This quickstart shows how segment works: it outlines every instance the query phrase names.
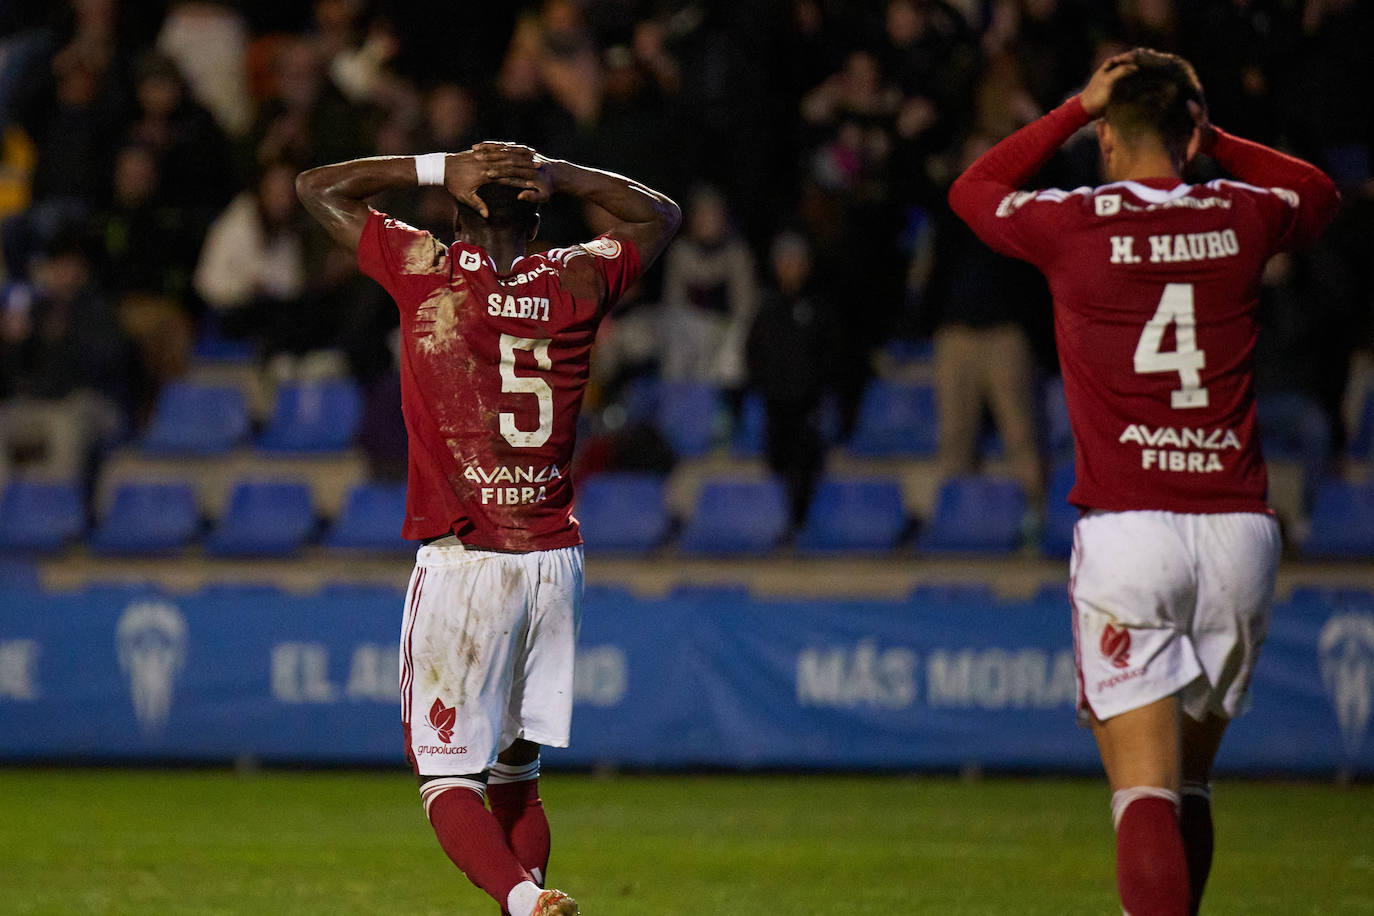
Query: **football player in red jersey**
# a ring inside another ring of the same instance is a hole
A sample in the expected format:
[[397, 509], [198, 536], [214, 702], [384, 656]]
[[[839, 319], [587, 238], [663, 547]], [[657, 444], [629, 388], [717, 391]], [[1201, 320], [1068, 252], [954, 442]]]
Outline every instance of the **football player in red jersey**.
[[[993, 249], [1034, 263], [1046, 275], [1053, 295], [1056, 336], [1076, 450], [1076, 484], [1069, 498], [1083, 512], [1075, 530], [1070, 589], [1080, 688], [1080, 717], [1094, 732], [1113, 793], [1118, 889], [1129, 916], [1183, 916], [1197, 911], [1213, 854], [1209, 773], [1228, 721], [1244, 709], [1250, 676], [1267, 628], [1280, 546], [1256, 432], [1252, 361], [1261, 270], [1269, 256], [1313, 241], [1339, 204], [1334, 184], [1317, 167], [1218, 130], [1208, 122], [1201, 86], [1190, 64], [1173, 55], [1140, 49], [1106, 60], [1082, 93], [1000, 143], [972, 164], [950, 189], [951, 206]], [[1107, 185], [1073, 190], [1018, 190], [1073, 133], [1095, 121]], [[1201, 150], [1237, 179], [1190, 186], [1179, 177], [1190, 157]]]
[[[419, 779], [424, 807], [444, 851], [471, 881], [493, 897], [508, 916], [565, 916], [579, 912], [571, 897], [543, 886], [550, 852], [549, 828], [537, 790], [540, 745], [568, 746], [574, 652], [582, 589], [582, 552], [568, 471], [594, 336], [601, 319], [665, 248], [680, 222], [679, 208], [666, 196], [621, 176], [541, 156], [517, 144], [482, 143], [467, 151], [408, 157], [375, 157], [310, 169], [296, 179], [300, 199], [336, 241], [357, 252], [359, 267], [389, 291], [401, 311], [402, 407], [410, 445], [405, 536], [422, 541], [407, 597], [401, 640], [402, 721], [409, 758]], [[458, 202], [458, 239], [450, 245], [369, 208], [371, 195], [418, 184], [443, 185]], [[531, 256], [525, 250], [538, 228], [538, 204], [554, 193], [568, 193], [609, 213], [616, 225], [591, 242]]]

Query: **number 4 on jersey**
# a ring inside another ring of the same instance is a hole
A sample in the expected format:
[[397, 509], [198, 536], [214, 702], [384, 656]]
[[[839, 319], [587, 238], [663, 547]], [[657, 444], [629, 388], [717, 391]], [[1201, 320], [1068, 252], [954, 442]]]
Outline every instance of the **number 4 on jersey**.
[[[1180, 388], [1171, 393], [1171, 406], [1176, 409], [1208, 407], [1208, 390], [1201, 385], [1200, 370], [1205, 367], [1205, 353], [1197, 348], [1193, 285], [1189, 283], [1171, 283], [1166, 285], [1155, 314], [1145, 325], [1134, 354], [1134, 369], [1138, 373], [1177, 372], [1180, 377]], [[1171, 323], [1175, 325], [1175, 350], [1160, 351], [1165, 331]]]

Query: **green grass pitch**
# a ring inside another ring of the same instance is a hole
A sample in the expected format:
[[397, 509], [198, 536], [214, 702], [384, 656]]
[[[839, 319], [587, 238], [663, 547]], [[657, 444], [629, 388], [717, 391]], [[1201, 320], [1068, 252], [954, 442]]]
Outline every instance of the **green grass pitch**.
[[[1116, 914], [1106, 789], [1098, 780], [897, 778], [796, 775], [597, 777], [550, 773], [540, 782], [555, 832], [551, 882], [578, 897], [587, 916], [773, 916], [777, 914], [1047, 914]], [[217, 772], [178, 770], [0, 769], [0, 914], [408, 914], [496, 914], [496, 908], [453, 869], [432, 838], [410, 776], [400, 773]], [[1220, 915], [1374, 914], [1374, 786], [1231, 782], [1217, 786], [1218, 857], [1204, 913]]]

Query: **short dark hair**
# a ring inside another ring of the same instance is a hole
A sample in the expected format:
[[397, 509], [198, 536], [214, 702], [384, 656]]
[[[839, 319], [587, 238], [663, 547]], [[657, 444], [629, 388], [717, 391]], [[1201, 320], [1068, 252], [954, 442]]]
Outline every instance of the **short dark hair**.
[[1192, 101], [1205, 108], [1203, 89], [1192, 64], [1180, 56], [1139, 47], [1132, 54], [1137, 69], [1114, 83], [1104, 114], [1107, 122], [1130, 143], [1149, 133], [1159, 138], [1170, 155], [1180, 160], [1184, 159], [1195, 124], [1187, 102]]
[[461, 201], [457, 202], [457, 229], [464, 225], [475, 225], [483, 221], [492, 228], [498, 230], [515, 229], [528, 236], [538, 226], [539, 208], [536, 203], [519, 199], [520, 188], [492, 182], [481, 185], [476, 192], [487, 205], [489, 216], [484, 219], [479, 212]]

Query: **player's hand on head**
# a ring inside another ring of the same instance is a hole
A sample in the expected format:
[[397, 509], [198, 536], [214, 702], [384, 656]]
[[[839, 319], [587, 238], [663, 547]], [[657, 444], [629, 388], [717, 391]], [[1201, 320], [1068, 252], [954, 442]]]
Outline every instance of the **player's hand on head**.
[[552, 179], [548, 167], [551, 161], [530, 147], [514, 143], [487, 141], [473, 145], [473, 151], [484, 164], [487, 170], [487, 180], [522, 189], [519, 198], [526, 201], [541, 202], [548, 199], [552, 192]]
[[1115, 82], [1127, 75], [1136, 71], [1135, 53], [1131, 51], [1109, 57], [1095, 72], [1080, 96], [1080, 101], [1086, 114], [1095, 118], [1100, 116], [1105, 110]]
[[455, 199], [477, 211], [484, 219], [490, 215], [485, 203], [477, 193], [479, 187], [492, 179], [486, 178], [487, 166], [474, 150], [449, 154], [445, 160], [445, 176], [444, 187]]

